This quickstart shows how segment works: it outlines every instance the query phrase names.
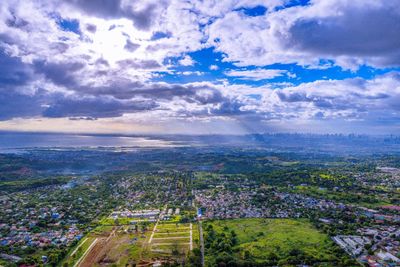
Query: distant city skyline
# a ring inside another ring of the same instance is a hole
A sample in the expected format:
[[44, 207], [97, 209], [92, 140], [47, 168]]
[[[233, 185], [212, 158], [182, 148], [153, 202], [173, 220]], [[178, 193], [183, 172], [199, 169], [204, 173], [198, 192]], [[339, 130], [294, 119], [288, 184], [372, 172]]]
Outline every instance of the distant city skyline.
[[0, 131], [142, 134], [237, 134], [293, 132], [310, 133], [400, 134], [400, 6], [396, 0], [244, 0], [197, 1], [151, 0], [136, 1], [120, 0], [45, 0], [3, 0], [0, 6]]

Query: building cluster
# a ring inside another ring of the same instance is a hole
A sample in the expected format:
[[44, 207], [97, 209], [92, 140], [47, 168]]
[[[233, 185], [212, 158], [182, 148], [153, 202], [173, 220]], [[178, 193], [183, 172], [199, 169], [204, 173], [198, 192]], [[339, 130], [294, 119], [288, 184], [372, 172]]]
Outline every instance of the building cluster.
[[69, 226], [67, 230], [61, 229], [57, 230], [53, 229], [36, 233], [29, 228], [13, 225], [8, 229], [8, 225], [2, 224], [0, 227], [1, 230], [8, 230], [8, 234], [0, 237], [0, 245], [13, 247], [14, 246], [18, 246], [23, 248], [25, 246], [41, 248], [47, 247], [52, 245], [55, 246], [68, 245], [75, 240], [79, 240], [82, 236], [82, 232], [73, 224]]
[[261, 217], [266, 216], [268, 210], [257, 206], [252, 200], [253, 197], [256, 193], [248, 190], [246, 191], [233, 192], [225, 190], [219, 190], [215, 195], [213, 190], [200, 190], [195, 192], [195, 199], [198, 204], [205, 209], [205, 213], [201, 215], [205, 218], [236, 218], [257, 217]]
[[99, 184], [95, 181], [79, 179], [76, 183], [71, 181], [65, 184], [51, 185], [38, 188], [31, 188], [17, 192], [5, 194], [0, 197], [0, 245], [0, 252], [5, 252], [2, 258], [7, 257], [9, 249], [16, 254], [10, 256], [17, 256], [26, 254], [34, 251], [45, 250], [49, 247], [56, 247], [62, 249], [69, 246], [76, 240], [81, 239], [88, 224], [102, 212], [108, 200], [102, 193], [98, 191]]
[[191, 196], [190, 188], [186, 187], [183, 177], [165, 174], [153, 174], [155, 175], [141, 176], [132, 176], [121, 178], [117, 183], [117, 189], [115, 193], [119, 199], [123, 199], [124, 201], [123, 205], [131, 210], [146, 209], [154, 207], [162, 207], [167, 202], [175, 206], [189, 206], [190, 202], [190, 194]]
[[382, 187], [395, 190], [400, 187], [400, 169], [391, 167], [377, 167], [376, 172], [372, 173], [365, 173], [361, 172], [359, 173], [353, 174], [354, 178], [356, 179], [358, 183], [368, 187], [382, 188]]
[[160, 211], [159, 209], [141, 210], [133, 210], [133, 211], [126, 209], [121, 210], [112, 212], [111, 217], [115, 219], [122, 218], [133, 218], [152, 219], [156, 219], [160, 215]]
[[358, 256], [359, 255], [363, 252], [365, 245], [370, 244], [371, 242], [370, 238], [359, 236], [347, 236], [339, 235], [334, 237], [333, 236], [333, 240], [344, 250], [348, 253], [354, 256]]
[[359, 235], [371, 240], [371, 245], [358, 256], [359, 261], [369, 265], [371, 267], [400, 266], [400, 228], [395, 225], [375, 225], [368, 227], [362, 228], [357, 231]]
[[242, 189], [235, 191], [231, 191], [220, 188], [214, 188], [216, 189], [198, 190], [195, 193], [195, 199], [199, 206], [204, 208], [205, 212], [201, 215], [205, 218], [249, 218], [253, 217], [288, 218], [296, 218], [304, 216], [304, 213], [311, 209], [322, 211], [336, 209], [343, 209], [347, 206], [343, 204], [338, 204], [334, 202], [323, 199], [317, 199], [299, 194], [287, 193], [283, 193], [275, 191], [271, 191], [248, 189]]
[[379, 210], [364, 208], [360, 207], [357, 214], [359, 215], [363, 215], [372, 220], [373, 222], [377, 224], [394, 223], [400, 223], [400, 213], [395, 209], [400, 208], [399, 206], [384, 206], [380, 208], [379, 209]]
[[65, 212], [61, 211], [61, 207], [55, 205], [43, 206], [39, 207], [34, 205], [26, 198], [22, 198], [20, 194], [18, 198], [11, 196], [3, 196], [0, 200], [0, 205], [3, 207], [0, 212], [0, 246], [15, 246], [22, 247], [26, 246], [43, 248], [52, 245], [56, 246], [65, 245], [69, 245], [72, 241], [81, 237], [81, 232], [76, 225], [77, 220], [65, 217]]
[[198, 211], [202, 218], [217, 219], [257, 217], [284, 218], [295, 218], [308, 216], [311, 211], [321, 216], [318, 221], [328, 225], [343, 225], [349, 223], [354, 219], [359, 222], [362, 217], [368, 227], [359, 229], [353, 235], [343, 234], [334, 236], [333, 240], [345, 251], [363, 265], [374, 267], [400, 267], [400, 230], [398, 226], [400, 221], [399, 206], [391, 205], [379, 207], [375, 210], [352, 204], [345, 204], [322, 198], [316, 198], [301, 194], [284, 192], [271, 188], [261, 188], [245, 187], [238, 185], [235, 190], [229, 190], [224, 186], [214, 184], [213, 188], [194, 191], [196, 203], [202, 208]]

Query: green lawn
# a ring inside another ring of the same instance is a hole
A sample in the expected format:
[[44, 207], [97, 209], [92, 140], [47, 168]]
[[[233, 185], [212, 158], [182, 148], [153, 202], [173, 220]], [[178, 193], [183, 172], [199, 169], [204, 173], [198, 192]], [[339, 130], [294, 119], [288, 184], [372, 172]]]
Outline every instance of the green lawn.
[[[275, 262], [280, 266], [293, 266], [289, 264], [294, 262], [298, 259], [303, 259], [307, 262], [314, 264], [318, 263], [318, 266], [332, 266], [332, 262], [337, 261], [337, 247], [333, 243], [328, 236], [320, 232], [311, 225], [307, 220], [301, 219], [235, 219], [233, 220], [223, 220], [207, 221], [202, 225], [205, 231], [206, 241], [206, 261], [208, 266], [213, 266], [217, 257], [221, 257], [224, 251], [231, 255], [236, 259], [249, 261], [257, 263]], [[229, 244], [233, 230], [237, 236], [237, 242], [231, 248], [221, 245], [221, 241], [226, 237]], [[209, 226], [210, 224], [217, 236], [210, 241], [211, 230]], [[303, 263], [303, 260], [299, 260], [298, 264]]]

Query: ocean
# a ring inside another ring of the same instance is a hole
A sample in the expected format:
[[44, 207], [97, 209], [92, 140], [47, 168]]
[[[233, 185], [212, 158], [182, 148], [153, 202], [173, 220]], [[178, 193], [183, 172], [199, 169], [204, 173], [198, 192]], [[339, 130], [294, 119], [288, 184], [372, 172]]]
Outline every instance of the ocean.
[[10, 151], [27, 149], [40, 148], [104, 148], [123, 147], [127, 148], [132, 147], [140, 148], [153, 147], [170, 147], [181, 146], [178, 143], [170, 141], [149, 137], [127, 136], [101, 135], [79, 134], [40, 133], [3, 132], [0, 132], [0, 151]]

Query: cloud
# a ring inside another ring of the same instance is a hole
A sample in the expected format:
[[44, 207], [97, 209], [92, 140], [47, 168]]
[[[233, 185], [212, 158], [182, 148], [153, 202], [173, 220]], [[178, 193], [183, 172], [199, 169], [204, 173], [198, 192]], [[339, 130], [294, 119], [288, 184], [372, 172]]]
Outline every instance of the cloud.
[[225, 75], [232, 77], [236, 77], [240, 79], [247, 80], [253, 80], [257, 81], [271, 79], [282, 76], [287, 74], [288, 72], [287, 70], [271, 69], [256, 69], [252, 70], [230, 70], [225, 72]]
[[125, 45], [124, 48], [130, 52], [133, 52], [139, 48], [141, 46], [138, 44], [136, 44], [129, 40], [127, 40]]
[[[117, 119], [128, 116], [144, 117], [150, 120], [206, 120], [212, 118], [258, 122], [294, 120], [300, 121], [359, 120], [374, 123], [399, 121], [400, 83], [398, 70], [386, 75], [375, 74], [389, 72], [386, 67], [400, 67], [400, 8], [396, 0], [379, 1], [373, 0], [313, 0], [306, 5], [284, 6], [289, 2], [280, 0], [184, 1], [158, 1], [154, 0], [136, 1], [119, 0], [115, 1], [73, 0], [26, 1], [4, 0], [0, 9], [0, 120], [39, 117], [80, 119], [107, 118]], [[338, 67], [332, 80], [313, 81], [312, 75], [303, 78], [308, 81], [297, 85], [290, 84], [292, 78], [298, 77], [298, 81], [313, 68], [325, 69], [329, 79], [335, 65], [354, 70], [367, 64], [369, 72], [342, 72]], [[213, 51], [209, 58], [201, 58], [202, 51]], [[278, 77], [281, 84], [272, 84], [269, 80]], [[281, 65], [287, 63], [297, 64], [291, 69]], [[359, 74], [369, 78], [354, 77]], [[237, 80], [247, 80], [246, 85]]]
[[285, 47], [300, 51], [308, 52], [323, 58], [333, 58], [341, 56], [349, 58], [354, 58], [371, 65], [378, 66], [400, 66], [400, 9], [396, 1], [387, 1], [383, 4], [375, 2], [367, 1], [361, 5], [359, 1], [339, 1], [339, 3], [333, 3], [322, 10], [329, 14], [325, 9], [330, 7], [336, 9], [336, 13], [325, 17], [306, 17], [297, 19], [292, 25], [289, 30], [289, 37], [285, 42]]
[[196, 63], [189, 55], [185, 55], [180, 61], [179, 59], [179, 64], [183, 66], [192, 66]]
[[154, 101], [134, 100], [122, 101], [107, 97], [89, 97], [74, 95], [76, 96], [61, 96], [59, 97], [53, 96], [56, 100], [43, 111], [43, 116], [52, 118], [69, 117], [79, 117], [98, 118], [119, 117], [126, 113], [132, 113], [140, 111], [144, 111], [153, 109], [158, 106]]
[[219, 69], [220, 68], [216, 65], [210, 65], [209, 68], [210, 70], [214, 70], [214, 71]]
[[78, 77], [78, 72], [84, 68], [85, 64], [81, 62], [63, 62], [59, 63], [47, 62], [40, 61], [34, 63], [34, 68], [37, 73], [44, 74], [45, 78], [51, 80], [54, 84], [63, 86], [67, 87], [75, 85], [77, 82]]
[[64, 2], [82, 11], [89, 15], [95, 16], [107, 19], [126, 18], [131, 20], [138, 29], [145, 30], [149, 30], [152, 25], [157, 17], [156, 14], [159, 7], [166, 5], [166, 1], [144, 1], [136, 2], [116, 0], [117, 1], [99, 0], [68, 0]]
[[251, 17], [237, 11], [231, 11], [208, 26], [209, 37], [208, 43], [227, 55], [225, 60], [234, 62], [238, 66], [256, 65], [260, 66], [278, 63], [296, 63], [302, 65], [317, 65], [320, 59], [327, 59], [334, 60], [336, 64], [346, 68], [355, 68], [361, 65], [366, 64], [377, 67], [400, 66], [400, 8], [396, 0], [380, 1], [315, 0], [306, 6], [298, 6], [277, 11], [269, 11], [263, 16]]
[[311, 119], [334, 119], [339, 118], [351, 120], [355, 119], [371, 121], [378, 121], [384, 117], [396, 120], [400, 119], [399, 107], [394, 103], [400, 99], [400, 77], [398, 73], [392, 73], [380, 76], [370, 80], [366, 80], [358, 78], [339, 80], [316, 81], [282, 89], [277, 89], [263, 95], [263, 104], [258, 108], [264, 112], [274, 115], [271, 117]]
[[145, 69], [154, 69], [156, 70], [160, 68], [161, 66], [157, 61], [153, 60], [136, 60], [125, 59], [127, 60], [122, 60], [117, 62], [120, 67], [123, 68]]
[[34, 86], [37, 78], [34, 72], [30, 67], [30, 66], [22, 62], [19, 58], [10, 56], [0, 50], [0, 120], [6, 120], [17, 117], [33, 117], [41, 114], [42, 95], [43, 91], [38, 89]]
[[1, 91], [0, 96], [0, 120], [8, 120], [14, 118], [21, 118], [19, 117], [29, 118], [41, 115], [44, 108], [41, 106], [43, 99], [40, 94], [32, 94], [34, 95], [20, 93], [13, 91]]

